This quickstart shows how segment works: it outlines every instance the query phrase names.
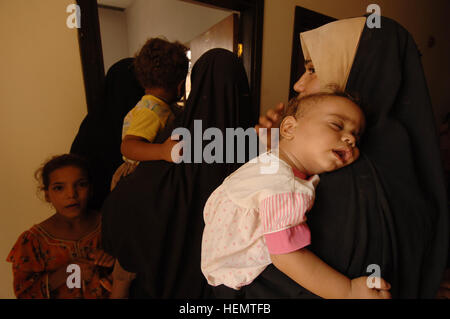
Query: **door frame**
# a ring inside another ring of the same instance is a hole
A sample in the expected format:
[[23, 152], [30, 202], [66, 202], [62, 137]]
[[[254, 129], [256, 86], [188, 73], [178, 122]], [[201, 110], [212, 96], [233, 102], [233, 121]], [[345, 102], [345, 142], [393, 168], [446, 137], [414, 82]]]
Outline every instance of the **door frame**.
[[[239, 43], [243, 43], [243, 53], [241, 57], [243, 63], [249, 80], [253, 109], [260, 110], [260, 97], [262, 50], [264, 0], [189, 0], [185, 2], [202, 4], [221, 9], [226, 9], [236, 11], [240, 13], [239, 25]], [[93, 114], [100, 110], [103, 102], [103, 96], [105, 81], [105, 76], [101, 38], [98, 12], [97, 1], [89, 0], [76, 0], [81, 10], [81, 28], [78, 29], [78, 36], [84, 82], [88, 114]]]

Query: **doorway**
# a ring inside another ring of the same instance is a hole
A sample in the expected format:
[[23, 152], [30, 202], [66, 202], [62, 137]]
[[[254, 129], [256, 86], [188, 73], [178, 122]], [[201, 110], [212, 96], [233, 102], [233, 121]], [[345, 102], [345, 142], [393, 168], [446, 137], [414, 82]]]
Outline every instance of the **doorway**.
[[[242, 53], [240, 57], [246, 70], [250, 85], [253, 108], [259, 110], [261, 73], [261, 59], [263, 15], [264, 0], [256, 0], [252, 1], [242, 0], [198, 0], [194, 1], [190, 0], [177, 0], [177, 2], [193, 4], [200, 6], [206, 6], [210, 8], [225, 10], [240, 15], [237, 24], [237, 47], [242, 47]], [[95, 112], [96, 106], [101, 104], [104, 85], [105, 67], [103, 54], [97, 1], [87, 0], [76, 0], [81, 9], [81, 28], [78, 30], [79, 34], [79, 41], [88, 110], [88, 113]]]

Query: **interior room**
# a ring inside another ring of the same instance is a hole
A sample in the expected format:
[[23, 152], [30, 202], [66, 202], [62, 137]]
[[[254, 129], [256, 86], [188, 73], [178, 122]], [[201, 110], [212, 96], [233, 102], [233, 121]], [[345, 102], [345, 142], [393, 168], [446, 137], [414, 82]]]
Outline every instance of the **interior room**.
[[[0, 299], [14, 299], [12, 268], [6, 257], [20, 234], [33, 225], [49, 217], [54, 210], [38, 193], [34, 173], [43, 161], [54, 155], [68, 152], [83, 119], [87, 114], [91, 93], [86, 91], [86, 67], [79, 44], [79, 29], [68, 27], [66, 22], [70, 14], [66, 8], [76, 0], [0, 0], [0, 30], [2, 42], [0, 69], [0, 97], [1, 145], [4, 150], [0, 167], [2, 178], [0, 208]], [[232, 38], [239, 27], [240, 12], [200, 1], [188, 0], [98, 0], [98, 18], [101, 37], [102, 66], [97, 65], [91, 69], [102, 69], [105, 74], [110, 66], [122, 58], [132, 57], [149, 37], [163, 36], [170, 41], [178, 41], [197, 50], [191, 52], [191, 62], [195, 63], [200, 54], [212, 47], [224, 47], [238, 54], [248, 54], [249, 46], [243, 46], [243, 53], [239, 53], [242, 35]], [[291, 65], [294, 42], [300, 38], [294, 33], [295, 7], [301, 7], [337, 19], [341, 19], [365, 15], [372, 0], [262, 0], [263, 10], [260, 43], [254, 43], [252, 60], [246, 60], [246, 69], [261, 115], [280, 102], [286, 103], [291, 93], [292, 73]], [[450, 0], [377, 0], [382, 15], [395, 19], [411, 33], [419, 49], [433, 108], [436, 127], [440, 127], [450, 112], [450, 50], [448, 14], [450, 10]], [[227, 30], [231, 36], [227, 40], [214, 42], [215, 37], [208, 36], [224, 20], [231, 21]]]

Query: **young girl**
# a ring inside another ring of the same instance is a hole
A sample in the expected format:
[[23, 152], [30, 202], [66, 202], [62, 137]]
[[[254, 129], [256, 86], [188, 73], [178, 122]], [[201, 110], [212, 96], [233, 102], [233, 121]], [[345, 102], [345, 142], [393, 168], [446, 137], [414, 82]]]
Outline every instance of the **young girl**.
[[[84, 159], [72, 154], [67, 154], [54, 157], [45, 163], [36, 173], [39, 184], [39, 189], [44, 192], [46, 201], [52, 204], [56, 212], [51, 217], [27, 230], [20, 236], [6, 260], [13, 264], [14, 290], [17, 298], [108, 298], [111, 284], [108, 278], [115, 260], [101, 249], [101, 220], [99, 212], [88, 209], [88, 204], [91, 190], [88, 166]], [[79, 265], [81, 288], [72, 288], [67, 285], [68, 276], [76, 273], [72, 270], [67, 272], [68, 266], [74, 264]]]
[[[266, 153], [258, 157], [257, 161], [248, 162], [231, 175], [215, 190], [206, 203], [204, 211], [205, 228], [203, 235], [201, 268], [210, 285], [217, 287], [217, 295], [225, 293], [229, 296], [229, 291], [224, 286], [237, 290], [244, 288], [257, 278], [263, 271], [271, 263], [304, 288], [323, 298], [389, 298], [389, 284], [380, 278], [375, 290], [368, 286], [366, 276], [351, 280], [326, 264], [306, 248], [311, 243], [311, 236], [306, 221], [306, 213], [313, 205], [316, 186], [319, 180], [317, 174], [336, 170], [352, 163], [359, 157], [359, 151], [356, 144], [364, 126], [364, 116], [359, 107], [345, 96], [323, 93], [308, 96], [299, 100], [294, 98], [290, 102], [280, 128], [279, 156], [274, 153]], [[267, 162], [278, 163], [277, 175], [264, 173]]]

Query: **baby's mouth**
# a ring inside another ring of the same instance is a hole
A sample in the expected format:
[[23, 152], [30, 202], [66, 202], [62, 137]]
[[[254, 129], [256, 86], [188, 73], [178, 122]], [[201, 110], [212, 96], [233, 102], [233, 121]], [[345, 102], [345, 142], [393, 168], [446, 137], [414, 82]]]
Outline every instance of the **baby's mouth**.
[[338, 150], [333, 150], [333, 152], [338, 159], [343, 163], [345, 164], [348, 160], [350, 160], [352, 156], [352, 151], [349, 149], [340, 149]]

